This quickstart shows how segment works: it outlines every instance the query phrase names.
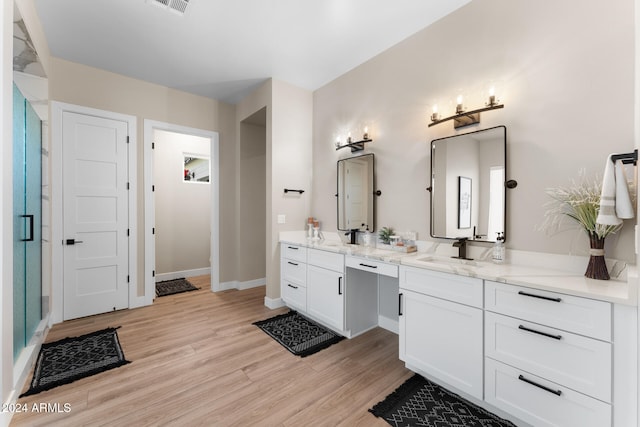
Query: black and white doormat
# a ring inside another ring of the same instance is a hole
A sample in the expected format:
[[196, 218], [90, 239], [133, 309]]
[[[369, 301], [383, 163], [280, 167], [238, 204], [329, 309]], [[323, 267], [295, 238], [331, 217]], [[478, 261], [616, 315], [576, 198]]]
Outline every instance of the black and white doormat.
[[290, 312], [267, 319], [253, 323], [292, 353], [297, 356], [304, 357], [313, 354], [345, 338], [306, 318], [295, 311]]
[[434, 427], [515, 427], [512, 423], [497, 416], [417, 374], [408, 380], [382, 401], [369, 410], [375, 416], [383, 419], [392, 426], [399, 427], [417, 426]]
[[35, 366], [33, 377], [29, 389], [19, 397], [34, 394], [118, 367], [131, 362], [126, 360], [118, 339], [116, 328], [109, 328], [80, 336], [67, 338], [54, 342], [42, 344]]
[[156, 282], [156, 297], [171, 295], [185, 292], [194, 291], [199, 289], [190, 283], [187, 279], [183, 278], [158, 282]]

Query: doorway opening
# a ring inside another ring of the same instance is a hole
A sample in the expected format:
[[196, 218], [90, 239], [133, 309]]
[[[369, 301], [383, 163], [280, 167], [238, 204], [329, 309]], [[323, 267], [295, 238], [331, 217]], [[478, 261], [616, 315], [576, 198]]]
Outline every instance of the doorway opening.
[[146, 305], [152, 304], [155, 294], [155, 282], [193, 275], [210, 274], [211, 291], [219, 291], [219, 228], [218, 133], [160, 122], [144, 120], [145, 226], [145, 269], [144, 292]]
[[238, 221], [237, 225], [238, 247], [242, 249], [241, 256], [236, 256], [237, 289], [245, 289], [266, 284], [266, 265], [267, 243], [266, 234], [267, 226], [266, 213], [267, 209], [266, 198], [267, 190], [266, 167], [266, 122], [267, 112], [265, 106], [240, 122], [240, 137], [238, 179]]

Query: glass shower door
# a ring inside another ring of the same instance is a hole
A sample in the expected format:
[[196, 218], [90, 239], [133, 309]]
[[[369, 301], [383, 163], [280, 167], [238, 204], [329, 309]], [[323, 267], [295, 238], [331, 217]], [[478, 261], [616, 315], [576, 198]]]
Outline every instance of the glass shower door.
[[41, 167], [42, 154], [41, 121], [29, 103], [14, 84], [13, 93], [13, 130], [14, 134], [13, 149], [13, 190], [14, 218], [13, 261], [14, 281], [13, 285], [14, 361], [31, 339], [42, 317], [41, 300], [42, 295], [41, 256], [41, 196], [42, 192]]

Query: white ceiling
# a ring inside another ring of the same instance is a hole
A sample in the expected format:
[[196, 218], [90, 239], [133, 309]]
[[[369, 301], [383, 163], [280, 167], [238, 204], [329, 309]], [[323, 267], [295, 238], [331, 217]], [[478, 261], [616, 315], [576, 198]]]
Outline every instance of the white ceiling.
[[34, 0], [53, 56], [204, 96], [234, 103], [270, 77], [310, 90], [315, 90], [465, 4], [471, 0], [190, 0], [184, 16], [152, 4], [154, 0]]

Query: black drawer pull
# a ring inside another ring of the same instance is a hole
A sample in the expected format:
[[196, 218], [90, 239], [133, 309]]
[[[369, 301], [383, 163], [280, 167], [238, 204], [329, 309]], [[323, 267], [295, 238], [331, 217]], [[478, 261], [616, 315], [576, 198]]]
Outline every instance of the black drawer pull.
[[296, 247], [288, 246], [288, 249], [297, 250], [300, 248]]
[[365, 264], [364, 263], [360, 263], [359, 265], [365, 267], [376, 269], [377, 267], [377, 266]]
[[342, 276], [338, 277], [338, 295], [342, 295], [342, 290], [341, 286], [342, 280]]
[[288, 260], [288, 264], [295, 266], [298, 266], [299, 264], [289, 261]]
[[403, 315], [402, 310], [402, 303], [403, 293], [399, 293], [398, 310], [399, 317]]
[[556, 302], [562, 302], [561, 298], [556, 298], [539, 295], [528, 293], [523, 291], [519, 291], [518, 294], [520, 295], [546, 300]]
[[541, 335], [546, 337], [551, 338], [558, 340], [559, 340], [563, 339], [561, 335], [555, 335], [540, 331], [532, 329], [529, 328], [522, 325], [519, 325], [518, 329], [533, 333]]
[[558, 396], [561, 396], [562, 392], [561, 390], [555, 390], [541, 384], [539, 384], [533, 381], [526, 378], [522, 375], [519, 375], [518, 379], [522, 381], [549, 392], [554, 394]]
[[298, 287], [290, 284], [287, 285], [287, 286], [294, 289], [298, 289]]

